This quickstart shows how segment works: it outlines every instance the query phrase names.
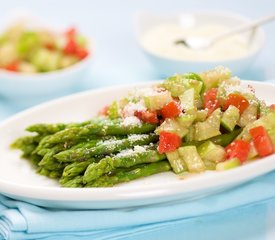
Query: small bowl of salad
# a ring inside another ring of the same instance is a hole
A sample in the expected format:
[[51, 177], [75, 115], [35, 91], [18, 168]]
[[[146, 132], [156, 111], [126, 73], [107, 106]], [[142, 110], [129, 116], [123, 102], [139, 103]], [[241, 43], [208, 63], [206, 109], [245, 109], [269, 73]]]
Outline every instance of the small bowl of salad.
[[89, 68], [92, 53], [90, 43], [87, 37], [84, 37], [76, 28], [72, 27], [61, 30], [50, 29], [47, 27], [34, 25], [32, 22], [22, 21], [12, 24], [0, 33], [0, 95], [10, 99], [20, 99], [27, 98], [30, 100], [38, 98], [40, 99], [44, 97], [46, 100], [51, 95], [63, 92], [71, 88], [79, 82]]

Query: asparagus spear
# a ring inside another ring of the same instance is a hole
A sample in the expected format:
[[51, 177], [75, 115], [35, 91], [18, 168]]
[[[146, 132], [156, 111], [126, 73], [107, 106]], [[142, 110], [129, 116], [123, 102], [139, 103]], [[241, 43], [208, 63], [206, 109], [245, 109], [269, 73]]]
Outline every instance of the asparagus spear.
[[62, 169], [65, 167], [64, 164], [61, 163], [57, 161], [54, 157], [55, 154], [63, 150], [64, 150], [64, 146], [61, 144], [59, 144], [49, 149], [43, 149], [39, 151], [38, 152], [39, 155], [43, 156], [42, 160], [39, 162], [39, 166], [43, 166], [45, 168], [49, 170]]
[[41, 157], [34, 152], [39, 142], [43, 137], [42, 135], [36, 135], [34, 136], [27, 136], [19, 138], [11, 144], [11, 148], [19, 149], [23, 152], [21, 156], [23, 158], [27, 159], [33, 164], [36, 166], [40, 162], [41, 158]]
[[64, 180], [62, 181], [66, 181], [84, 173], [87, 167], [92, 163], [96, 161], [97, 160], [93, 158], [86, 161], [80, 162], [75, 162], [70, 164], [65, 167], [63, 171], [62, 177]]
[[34, 124], [26, 128], [27, 131], [31, 132], [35, 132], [37, 133], [46, 135], [51, 134], [58, 132], [67, 128], [84, 126], [90, 123], [90, 121], [85, 121], [87, 122], [75, 123], [66, 123], [68, 124], [63, 123], [47, 124], [44, 123]]
[[139, 178], [148, 176], [162, 172], [169, 171], [171, 168], [170, 164], [166, 161], [161, 161], [159, 162], [141, 165], [129, 171], [125, 171], [125, 169], [120, 170], [116, 171], [114, 175], [104, 175], [100, 177], [93, 181], [89, 182], [84, 186], [87, 187], [111, 187], [119, 183], [128, 182]]
[[108, 119], [91, 121], [88, 125], [80, 127], [72, 127], [58, 132], [50, 136], [42, 144], [50, 144], [48, 145], [64, 142], [68, 142], [74, 140], [86, 138], [92, 135], [98, 135], [102, 136], [111, 135], [119, 135], [138, 134], [149, 133], [155, 131], [156, 125], [146, 123], [131, 125], [123, 125], [122, 120], [120, 119], [110, 120]]
[[136, 151], [132, 150], [133, 151], [122, 152], [113, 157], [109, 156], [103, 159], [102, 159], [97, 163], [91, 163], [86, 170], [83, 179], [84, 182], [90, 182], [98, 178], [104, 174], [109, 172], [117, 168], [123, 167], [124, 168], [128, 168], [139, 164], [155, 162], [166, 159], [166, 158], [165, 154], [159, 154], [158, 151], [150, 149], [146, 150], [144, 147], [143, 150], [137, 149]]
[[[65, 147], [62, 143], [60, 144], [58, 144], [52, 148], [44, 148], [38, 151], [38, 154], [43, 156], [42, 160], [39, 162], [39, 166], [44, 166], [44, 168], [51, 170], [58, 169], [62, 169], [68, 164], [60, 163], [55, 157], [54, 159], [54, 155], [69, 148], [72, 150], [82, 148], [82, 149], [94, 147], [95, 145], [103, 141], [100, 139], [95, 139], [97, 140], [93, 140], [86, 142], [82, 142], [78, 144], [71, 147], [66, 145]], [[108, 139], [115, 139], [117, 138], [112, 138], [108, 137]], [[85, 167], [84, 171], [86, 169]]]
[[37, 171], [37, 173], [40, 173], [38, 174], [43, 175], [51, 178], [56, 179], [60, 178], [62, 174], [62, 171], [58, 170], [49, 170], [42, 167], [43, 168], [39, 168]]
[[31, 154], [32, 152], [37, 146], [39, 142], [39, 141], [44, 137], [40, 135], [37, 135], [33, 136], [25, 136], [17, 139], [11, 144], [11, 148], [18, 149], [22, 150], [25, 156], [27, 156]]
[[97, 156], [105, 155], [119, 152], [126, 149], [133, 147], [137, 145], [147, 145], [158, 140], [158, 136], [155, 134], [141, 134], [139, 135], [132, 135], [127, 138], [123, 139], [115, 140], [109, 140], [99, 143], [95, 146], [90, 148], [83, 148], [68, 150], [59, 153], [55, 155], [55, 158], [62, 162], [84, 161], [92, 157]]
[[74, 178], [63, 183], [61, 183], [63, 187], [71, 188], [75, 188], [79, 187], [77, 188], [83, 187], [82, 176], [78, 176]]

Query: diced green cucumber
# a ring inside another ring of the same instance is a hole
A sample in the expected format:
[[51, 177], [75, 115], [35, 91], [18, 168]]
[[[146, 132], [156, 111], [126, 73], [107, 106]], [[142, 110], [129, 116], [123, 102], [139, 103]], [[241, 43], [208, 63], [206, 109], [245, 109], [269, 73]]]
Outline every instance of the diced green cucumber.
[[270, 108], [268, 107], [264, 101], [260, 101], [259, 99], [258, 103], [259, 103], [258, 107], [260, 108], [258, 108], [260, 116], [261, 117], [269, 113], [270, 112]]
[[188, 73], [184, 74], [177, 74], [173, 76], [168, 78], [163, 82], [162, 87], [163, 87], [169, 91], [170, 91], [173, 97], [177, 97], [183, 94], [187, 89], [194, 88], [199, 93], [203, 91], [205, 87], [204, 84], [204, 83], [200, 77], [200, 76], [194, 73]]
[[217, 163], [210, 161], [204, 161], [204, 163], [207, 171], [208, 170], [216, 170], [216, 167]]
[[187, 167], [185, 162], [184, 161], [180, 156], [178, 151], [177, 150], [172, 152], [167, 152], [166, 155], [169, 162], [173, 170], [176, 174], [183, 173], [181, 172], [187, 171]]
[[261, 117], [255, 121], [249, 124], [244, 127], [242, 132], [239, 134], [237, 138], [242, 139], [246, 141], [250, 141], [251, 140], [251, 136], [249, 132], [250, 129], [256, 127], [261, 126], [265, 127], [265, 128], [268, 132], [273, 129], [275, 129], [275, 112], [269, 112], [269, 113]]
[[194, 114], [196, 111], [195, 98], [196, 100], [195, 94], [195, 90], [192, 88], [191, 88], [187, 90], [180, 96], [179, 95], [180, 103], [180, 104], [185, 113]]
[[239, 129], [233, 130], [232, 132], [224, 134], [210, 138], [206, 140], [200, 141], [195, 141], [194, 138], [194, 132], [189, 139], [186, 138], [189, 137], [189, 134], [192, 129], [194, 129], [194, 126], [190, 126], [188, 134], [185, 137], [185, 142], [182, 143], [182, 146], [191, 146], [189, 145], [199, 146], [208, 140], [214, 143], [223, 147], [225, 147], [229, 144], [239, 135], [242, 130], [241, 128]]
[[201, 91], [202, 92], [204, 88], [204, 84], [202, 80], [201, 81], [193, 80], [189, 80], [189, 90], [190, 88], [194, 89], [194, 98], [195, 102], [194, 103], [196, 107], [197, 108], [201, 108], [203, 107], [203, 103], [201, 95]]
[[224, 148], [218, 145], [217, 145], [210, 141], [206, 141], [206, 142], [200, 145], [197, 149], [199, 154], [203, 161], [218, 162], [225, 160], [225, 156], [226, 154]]
[[174, 133], [181, 137], [183, 137], [187, 134], [188, 130], [187, 128], [181, 126], [176, 119], [173, 119], [167, 118], [155, 131], [156, 134], [160, 134], [161, 131], [165, 131]]
[[268, 135], [269, 135], [275, 149], [275, 128], [271, 129], [268, 130]]
[[230, 169], [235, 168], [241, 165], [241, 163], [239, 159], [237, 158], [232, 158], [232, 159], [219, 163], [216, 165], [216, 170], [219, 171], [229, 170]]
[[220, 123], [222, 115], [221, 109], [219, 108], [218, 108], [213, 112], [212, 113], [208, 118], [207, 118], [205, 122], [207, 122], [214, 128], [218, 130], [220, 129]]
[[200, 94], [204, 85], [203, 81], [199, 81], [191, 79], [189, 81], [188, 79], [189, 87], [190, 88], [194, 88], [195, 92], [199, 94], [199, 92]]
[[17, 61], [20, 57], [17, 52], [14, 46], [14, 44], [8, 41], [9, 42], [5, 42], [0, 48], [0, 66], [5, 66]]
[[109, 118], [111, 119], [115, 119], [120, 117], [119, 110], [118, 102], [117, 101], [113, 101], [113, 102], [109, 107], [107, 113]]
[[239, 120], [238, 124], [240, 127], [244, 127], [250, 123], [255, 121], [257, 119], [258, 107], [258, 106], [254, 104], [250, 104], [244, 111], [241, 115], [240, 119]]
[[222, 114], [220, 109], [218, 108], [203, 122], [198, 122], [194, 125], [195, 127], [195, 135], [194, 140], [199, 141], [205, 140], [207, 139], [221, 134], [221, 132], [219, 130], [220, 126], [221, 116]]
[[61, 68], [65, 68], [74, 64], [79, 61], [75, 56], [67, 56], [63, 55], [60, 61], [60, 63], [59, 67]]
[[221, 120], [221, 125], [227, 130], [231, 132], [233, 131], [240, 117], [240, 113], [238, 108], [232, 105], [230, 105], [227, 110], [223, 113]]
[[164, 91], [160, 92], [156, 92], [154, 95], [144, 96], [143, 98], [145, 105], [149, 110], [158, 110], [162, 108], [165, 105], [169, 103], [173, 100], [170, 92], [168, 91]]
[[216, 67], [215, 69], [200, 73], [199, 75], [204, 82], [206, 89], [208, 89], [216, 87], [223, 81], [227, 81], [231, 76], [231, 71], [227, 68], [219, 66], [220, 67]]
[[199, 141], [205, 140], [215, 136], [217, 136], [221, 134], [221, 132], [215, 128], [214, 128], [207, 122], [199, 122], [195, 124], [195, 131], [194, 140]]
[[187, 89], [186, 82], [187, 82], [186, 79], [182, 78], [182, 76], [178, 74], [175, 75], [168, 78], [163, 82], [162, 87], [163, 87], [169, 91], [173, 97], [177, 97], [181, 95]]
[[32, 51], [40, 46], [40, 41], [39, 34], [35, 32], [27, 31], [28, 32], [23, 32], [17, 44], [16, 48], [19, 54], [23, 56], [30, 53]]
[[254, 158], [258, 156], [258, 153], [256, 149], [254, 143], [253, 145], [253, 140], [251, 143], [250, 141], [250, 146], [248, 154], [248, 157], [247, 157], [249, 160]]
[[177, 120], [177, 121], [180, 125], [181, 126], [186, 128], [190, 127], [196, 118], [196, 115], [192, 114], [183, 114], [175, 119]]
[[86, 48], [88, 44], [87, 40], [84, 36], [78, 35], [76, 37], [76, 42], [82, 47]]
[[4, 35], [0, 35], [0, 45], [4, 44], [7, 40], [6, 36]]
[[196, 73], [190, 72], [186, 73], [185, 73], [180, 76], [182, 76], [187, 79], [193, 80], [197, 80], [203, 82], [203, 81], [200, 76]]
[[188, 129], [188, 133], [186, 134], [184, 138], [186, 142], [189, 142], [194, 141], [195, 135], [195, 129], [194, 125], [191, 125]]
[[198, 122], [202, 122], [206, 120], [208, 112], [208, 111], [204, 109], [202, 110], [198, 110], [196, 113], [196, 117], [195, 121]]
[[[187, 73], [185, 74], [186, 78], [194, 80], [196, 80], [201, 83], [200, 86], [201, 87], [197, 89], [197, 92], [201, 93], [205, 91], [205, 84], [204, 82], [198, 74], [194, 73]], [[192, 86], [192, 83], [189, 84]]]
[[60, 66], [61, 55], [59, 53], [53, 52], [49, 50], [45, 49], [40, 49], [32, 56], [31, 61], [39, 71], [45, 72], [50, 71], [57, 70]]
[[206, 168], [204, 163], [199, 155], [195, 146], [186, 146], [184, 147], [180, 147], [178, 150], [180, 156], [185, 162], [189, 171], [192, 172], [200, 172], [205, 171]]

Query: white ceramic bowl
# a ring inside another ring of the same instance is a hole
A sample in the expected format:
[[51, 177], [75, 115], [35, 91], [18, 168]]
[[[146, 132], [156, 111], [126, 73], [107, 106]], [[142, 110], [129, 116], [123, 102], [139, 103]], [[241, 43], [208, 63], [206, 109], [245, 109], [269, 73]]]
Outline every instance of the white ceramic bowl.
[[[89, 69], [94, 51], [94, 45], [92, 40], [84, 33], [83, 35], [88, 39], [88, 49], [90, 54], [82, 60], [68, 67], [62, 69], [44, 73], [36, 73], [32, 74], [8, 71], [0, 68], [0, 95], [23, 106], [29, 106], [52, 98], [58, 96], [64, 95], [85, 76]], [[64, 26], [53, 26], [45, 24], [38, 18], [32, 15], [32, 12], [27, 14], [19, 15], [15, 14], [11, 19], [4, 19], [4, 23], [1, 23], [0, 27], [3, 29], [19, 21], [25, 22], [37, 28], [42, 27], [52, 31], [61, 32], [64, 30]]]
[[71, 88], [79, 82], [84, 76], [88, 71], [90, 66], [91, 60], [91, 54], [89, 56], [77, 63], [73, 65], [63, 69], [45, 73], [26, 74], [22, 73], [13, 72], [1, 69], [0, 70], [0, 95], [12, 100], [19, 101], [26, 101], [26, 98], [28, 98], [30, 103], [33, 100], [47, 98], [47, 96], [51, 96], [65, 91]]
[[205, 11], [198, 11], [196, 12], [187, 12], [179, 14], [167, 15], [161, 15], [145, 12], [138, 13], [136, 17], [136, 31], [139, 44], [155, 67], [160, 76], [165, 77], [177, 73], [181, 73], [189, 71], [198, 72], [213, 68], [218, 65], [222, 65], [230, 68], [235, 75], [239, 75], [246, 70], [247, 70], [263, 47], [265, 42], [265, 35], [262, 29], [258, 28], [254, 33], [253, 39], [251, 42], [251, 49], [245, 56], [228, 60], [216, 61], [186, 60], [177, 60], [159, 55], [152, 52], [142, 44], [142, 36], [149, 30], [161, 24], [178, 24], [182, 20], [184, 16], [193, 17], [194, 27], [201, 26], [205, 24], [218, 24], [223, 25], [229, 28], [239, 26], [242, 24], [247, 23], [251, 20], [239, 15], [231, 13], [218, 11], [219, 12]]

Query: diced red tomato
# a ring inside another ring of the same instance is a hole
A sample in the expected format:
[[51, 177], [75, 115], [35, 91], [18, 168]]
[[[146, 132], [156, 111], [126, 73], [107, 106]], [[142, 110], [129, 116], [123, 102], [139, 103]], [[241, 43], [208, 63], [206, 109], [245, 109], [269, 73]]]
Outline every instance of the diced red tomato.
[[76, 55], [79, 59], [83, 59], [87, 57], [89, 54], [89, 53], [85, 48], [79, 47], [78, 47], [76, 51]]
[[217, 88], [211, 88], [205, 92], [203, 96], [204, 108], [207, 109], [208, 109], [208, 115], [209, 115], [220, 106], [220, 103], [218, 99], [217, 98]]
[[274, 151], [272, 142], [266, 130], [263, 126], [260, 126], [250, 129], [250, 133], [252, 136], [253, 142], [255, 147], [257, 151], [260, 156], [266, 156], [272, 154], [273, 152]]
[[174, 151], [178, 148], [180, 147], [181, 143], [181, 139], [177, 134], [163, 131], [159, 133], [160, 134], [158, 150], [160, 153], [164, 153]]
[[75, 37], [77, 31], [76, 30], [74, 27], [72, 27], [68, 29], [65, 33], [66, 37], [70, 38], [71, 39]]
[[163, 118], [173, 118], [178, 116], [181, 112], [181, 108], [179, 104], [175, 101], [173, 101], [169, 103], [164, 106], [161, 110], [161, 114]]
[[144, 122], [153, 124], [157, 124], [159, 122], [158, 118], [157, 111], [136, 111], [135, 114], [136, 118], [137, 117]]
[[107, 116], [108, 114], [109, 106], [106, 106], [104, 107], [100, 110], [98, 114], [102, 116]]
[[19, 63], [18, 62], [14, 62], [9, 64], [5, 67], [6, 70], [16, 72], [20, 69], [17, 68], [19, 67]]
[[78, 47], [76, 41], [72, 39], [68, 39], [68, 40], [64, 48], [64, 53], [67, 54], [75, 55], [77, 52]]
[[232, 105], [238, 108], [241, 114], [249, 105], [249, 103], [247, 99], [243, 96], [237, 93], [232, 93], [230, 94], [229, 94], [223, 106], [223, 110], [225, 110], [231, 105]]
[[247, 159], [250, 147], [250, 144], [243, 140], [239, 139], [234, 141], [225, 148], [226, 154], [226, 158], [228, 159], [235, 158], [235, 157], [239, 159], [242, 163], [246, 161]]

